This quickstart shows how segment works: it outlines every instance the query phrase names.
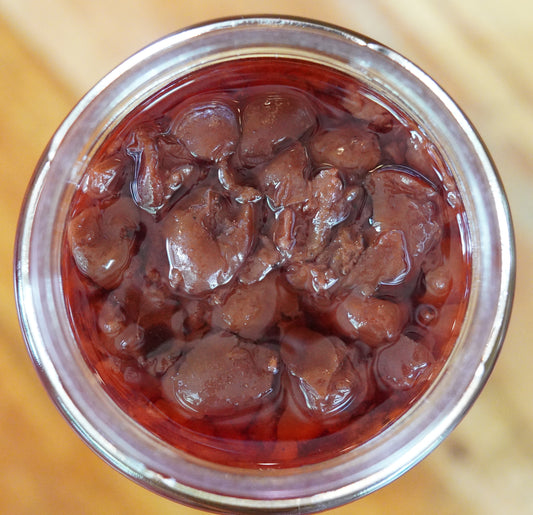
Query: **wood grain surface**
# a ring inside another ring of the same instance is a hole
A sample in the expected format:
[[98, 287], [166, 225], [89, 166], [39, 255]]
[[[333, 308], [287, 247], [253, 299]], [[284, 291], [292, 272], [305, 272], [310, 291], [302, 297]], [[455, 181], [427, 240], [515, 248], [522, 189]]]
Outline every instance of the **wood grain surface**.
[[457, 429], [425, 460], [389, 486], [347, 506], [330, 511], [334, 514], [533, 514], [533, 347], [529, 331], [533, 308], [533, 243], [531, 226], [533, 219], [533, 67], [533, 7], [529, 0], [404, 0], [224, 1], [105, 0], [0, 0], [0, 274], [0, 514], [201, 514], [154, 495], [121, 476], [92, 453], [63, 420], [46, 395], [27, 356], [16, 318], [12, 281], [12, 252], [19, 208], [34, 167], [50, 136], [81, 95], [120, 61], [154, 39], [182, 27], [214, 17], [265, 12], [308, 16], [343, 25], [392, 46], [431, 74], [459, 103], [481, 133], [500, 171], [513, 211], [517, 242], [518, 278], [514, 309], [508, 335], [495, 370], [481, 396]]

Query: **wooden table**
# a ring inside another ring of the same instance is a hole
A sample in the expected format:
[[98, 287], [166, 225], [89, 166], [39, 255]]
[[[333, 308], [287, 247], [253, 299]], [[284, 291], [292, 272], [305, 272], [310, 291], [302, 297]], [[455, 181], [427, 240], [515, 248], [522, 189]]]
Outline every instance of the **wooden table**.
[[200, 513], [155, 496], [119, 475], [91, 452], [61, 418], [46, 395], [27, 356], [17, 323], [11, 280], [13, 242], [20, 203], [35, 164], [49, 137], [80, 96], [117, 63], [158, 36], [204, 19], [241, 13], [268, 12], [310, 16], [346, 26], [379, 40], [406, 55], [431, 74], [456, 99], [476, 125], [492, 153], [506, 187], [514, 215], [518, 254], [518, 278], [514, 310], [505, 346], [490, 381], [466, 419], [433, 454], [390, 486], [350, 505], [331, 511], [336, 514], [525, 514], [533, 512], [533, 403], [529, 395], [533, 388], [533, 347], [529, 330], [533, 309], [533, 248], [531, 226], [533, 211], [533, 71], [530, 58], [533, 47], [533, 11], [529, 0], [366, 1], [348, 0], [225, 2], [167, 2], [163, 0], [106, 1], [56, 0], [0, 0], [0, 219], [2, 224], [0, 255], [0, 514], [89, 514]]

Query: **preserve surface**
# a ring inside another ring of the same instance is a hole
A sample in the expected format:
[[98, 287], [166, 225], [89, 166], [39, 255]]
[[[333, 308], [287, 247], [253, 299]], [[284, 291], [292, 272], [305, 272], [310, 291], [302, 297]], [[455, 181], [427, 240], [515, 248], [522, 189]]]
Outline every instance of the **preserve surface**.
[[224, 63], [186, 76], [148, 100], [118, 126], [90, 162], [72, 204], [66, 232], [63, 266], [65, 296], [74, 330], [87, 361], [111, 397], [137, 422], [173, 445], [206, 460], [247, 467], [286, 467], [317, 462], [340, 454], [373, 437], [405, 413], [442, 369], [458, 334], [468, 298], [469, 261], [465, 215], [456, 186], [439, 153], [413, 121], [354, 79], [312, 63], [261, 59]]

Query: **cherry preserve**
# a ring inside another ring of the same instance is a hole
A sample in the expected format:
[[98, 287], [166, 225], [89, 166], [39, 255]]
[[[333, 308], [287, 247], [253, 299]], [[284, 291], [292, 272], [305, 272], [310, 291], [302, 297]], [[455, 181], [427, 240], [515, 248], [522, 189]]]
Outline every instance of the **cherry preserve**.
[[405, 414], [434, 381], [452, 351], [468, 303], [470, 258], [464, 208], [453, 178], [439, 152], [414, 121], [353, 78], [320, 65], [290, 59], [250, 58], [213, 65], [185, 76], [153, 96], [120, 122], [90, 161], [70, 208], [62, 257], [64, 294], [74, 332], [87, 362], [111, 398], [138, 423], [176, 448], [208, 461], [249, 468], [290, 467], [320, 462], [346, 452], [374, 437]]

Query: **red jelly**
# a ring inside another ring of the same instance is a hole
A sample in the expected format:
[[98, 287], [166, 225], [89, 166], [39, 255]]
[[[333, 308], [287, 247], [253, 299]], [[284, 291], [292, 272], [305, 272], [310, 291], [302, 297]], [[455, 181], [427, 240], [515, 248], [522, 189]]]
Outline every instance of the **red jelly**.
[[65, 295], [73, 328], [87, 361], [115, 402], [141, 425], [178, 448], [205, 460], [246, 467], [291, 467], [325, 460], [360, 445], [400, 418], [426, 390], [448, 359], [465, 313], [469, 288], [469, 258], [464, 210], [450, 173], [434, 146], [411, 119], [352, 78], [312, 63], [262, 58], [229, 62], [191, 73], [153, 96], [121, 122], [91, 160], [70, 209], [62, 266]]

